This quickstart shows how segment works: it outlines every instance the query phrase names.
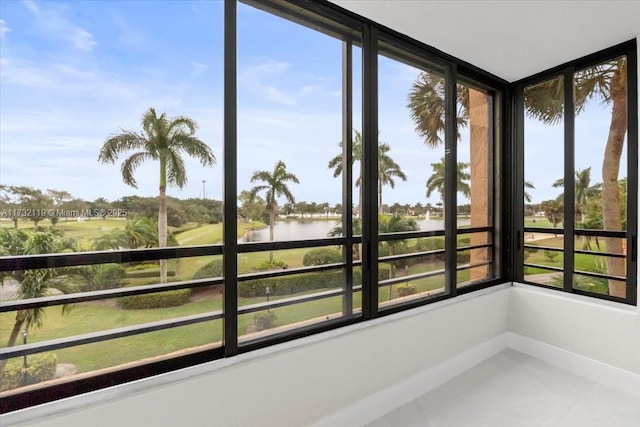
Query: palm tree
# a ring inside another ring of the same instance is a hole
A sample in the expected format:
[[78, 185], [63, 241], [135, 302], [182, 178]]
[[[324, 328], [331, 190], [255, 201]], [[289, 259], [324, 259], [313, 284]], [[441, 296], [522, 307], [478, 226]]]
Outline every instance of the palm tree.
[[[403, 182], [408, 179], [397, 163], [389, 156], [390, 146], [386, 143], [379, 141], [378, 150], [378, 199], [379, 213], [382, 214], [382, 187], [388, 184], [391, 188], [395, 188], [395, 182], [394, 178], [400, 178]], [[354, 129], [355, 134], [352, 146], [352, 166], [357, 161], [361, 161], [362, 157], [362, 140], [361, 133]], [[328, 168], [335, 170], [333, 176], [337, 177], [342, 173], [343, 165], [343, 160], [342, 153], [329, 160]], [[361, 212], [362, 202], [362, 194], [360, 189], [361, 183], [362, 167], [355, 183], [359, 191], [359, 200], [358, 211]], [[342, 141], [339, 146], [343, 146]]]
[[[621, 159], [627, 127], [627, 64], [626, 57], [619, 57], [604, 63], [589, 67], [574, 74], [574, 95], [576, 114], [580, 114], [585, 108], [588, 101], [595, 98], [613, 106], [608, 136], [603, 157], [602, 172], [602, 201], [603, 229], [608, 230], [621, 230], [623, 225], [620, 209], [621, 195], [618, 180]], [[555, 79], [536, 85], [525, 88], [525, 106], [529, 115], [547, 124], [556, 124], [562, 117], [564, 112], [563, 97], [563, 80]], [[606, 257], [608, 275], [626, 276], [626, 267], [624, 258]], [[609, 280], [609, 295], [626, 297], [626, 283], [623, 281]], [[605, 238], [605, 245], [609, 253], [623, 253], [622, 240], [615, 238]]]
[[[158, 117], [154, 108], [150, 108], [143, 115], [141, 121], [142, 133], [125, 130], [119, 134], [110, 136], [103, 144], [98, 159], [101, 163], [114, 164], [120, 154], [134, 150], [138, 150], [125, 159], [121, 166], [122, 177], [125, 184], [138, 188], [133, 172], [146, 160], [158, 161], [160, 167], [159, 186], [158, 237], [158, 247], [167, 247], [167, 210], [166, 191], [167, 185], [174, 185], [181, 189], [187, 184], [187, 176], [182, 152], [199, 160], [203, 166], [212, 166], [216, 164], [216, 159], [211, 148], [194, 135], [198, 127], [195, 121], [187, 117], [181, 116], [170, 118], [164, 113]], [[167, 279], [167, 259], [160, 259], [161, 283], [165, 283]]]
[[[524, 187], [527, 189], [535, 189], [535, 188], [534, 184], [530, 181], [525, 181], [524, 183]], [[524, 193], [524, 198], [527, 203], [531, 203], [532, 202], [532, 198], [530, 194], [525, 190]]]
[[[361, 161], [362, 157], [362, 138], [361, 134], [358, 130], [354, 129], [354, 137], [352, 143], [352, 149], [351, 168], [356, 162], [360, 162], [360, 170], [356, 182], [358, 183], [362, 174], [362, 165]], [[340, 176], [343, 170], [343, 158], [342, 152], [329, 161], [328, 166], [329, 169], [333, 169], [334, 173], [333, 174], [334, 178]], [[362, 195], [358, 184], [358, 212], [361, 217]], [[338, 146], [343, 148], [343, 142], [341, 141]]]
[[[388, 216], [386, 215], [379, 215], [378, 228], [379, 233], [392, 233], [412, 231], [419, 231], [419, 226], [413, 218], [407, 218], [397, 215]], [[388, 249], [389, 256], [395, 255], [398, 247], [406, 245], [406, 240], [390, 240], [385, 242]], [[390, 261], [390, 277], [393, 278], [396, 276], [396, 265], [397, 261]], [[391, 300], [392, 289], [393, 285], [390, 285], [388, 289], [388, 299]]]
[[395, 184], [394, 177], [406, 181], [407, 177], [396, 162], [387, 154], [390, 150], [389, 144], [381, 143], [378, 148], [378, 198], [379, 214], [383, 213], [382, 189], [385, 184], [395, 189]]
[[[278, 207], [277, 198], [283, 196], [290, 203], [295, 203], [295, 199], [286, 183], [289, 182], [299, 183], [298, 178], [293, 174], [287, 171], [284, 161], [278, 161], [275, 166], [272, 172], [268, 171], [257, 171], [253, 173], [250, 182], [263, 182], [264, 184], [255, 186], [251, 191], [252, 198], [259, 192], [265, 191], [265, 198], [269, 214], [269, 222], [270, 240], [274, 241], [274, 228]], [[270, 250], [270, 264], [273, 264], [273, 252]]]
[[[427, 192], [425, 197], [429, 198], [433, 192], [438, 192], [442, 201], [444, 202], [445, 180], [445, 158], [443, 157], [440, 162], [431, 164], [433, 172], [426, 183]], [[471, 189], [468, 182], [470, 175], [466, 170], [469, 166], [469, 163], [462, 162], [458, 162], [456, 175], [457, 179], [457, 191], [462, 193], [466, 197], [470, 197]], [[443, 202], [442, 217], [444, 221], [445, 218], [445, 206]]]
[[[578, 169], [575, 173], [575, 203], [576, 213], [580, 213], [580, 222], [584, 222], [585, 218], [586, 204], [588, 202], [591, 178], [591, 167], [582, 170]], [[564, 187], [564, 179], [562, 178], [555, 181], [552, 185], [554, 187]]]
[[[460, 140], [462, 128], [469, 126], [470, 138], [470, 171], [471, 227], [486, 226], [489, 220], [487, 207], [487, 199], [489, 194], [490, 176], [489, 150], [491, 146], [490, 119], [491, 115], [490, 96], [485, 92], [458, 83], [456, 90], [457, 99], [456, 128], [456, 140]], [[424, 144], [430, 148], [435, 148], [443, 144], [445, 129], [445, 95], [446, 83], [444, 78], [428, 72], [424, 72], [419, 74], [411, 89], [408, 99], [408, 107], [417, 132], [423, 139]], [[488, 256], [487, 249], [471, 250], [471, 262], [486, 260]], [[487, 267], [480, 267], [471, 269], [471, 278], [486, 278]], [[471, 245], [485, 244], [486, 240], [482, 233], [473, 233], [471, 237]]]
[[[353, 218], [352, 227], [353, 235], [362, 235], [362, 222], [360, 218]], [[343, 236], [347, 235], [343, 231], [342, 223], [340, 223], [330, 230], [328, 234], [329, 237]], [[353, 259], [360, 260], [360, 244], [352, 244]]]
[[[75, 242], [70, 239], [65, 239], [60, 231], [51, 230], [27, 232], [19, 229], [2, 229], [0, 233], [0, 255], [5, 256], [14, 255], [28, 255], [66, 252], [75, 250]], [[8, 272], [11, 277], [19, 283], [17, 294], [18, 299], [24, 299], [39, 298], [48, 295], [52, 280], [62, 274], [65, 269], [53, 268], [24, 270]], [[14, 346], [20, 331], [42, 326], [45, 311], [41, 306], [36, 308], [17, 310], [14, 323], [6, 347]], [[57, 282], [55, 287], [64, 292], [69, 291], [63, 282]], [[7, 363], [6, 359], [0, 361], [0, 378]]]

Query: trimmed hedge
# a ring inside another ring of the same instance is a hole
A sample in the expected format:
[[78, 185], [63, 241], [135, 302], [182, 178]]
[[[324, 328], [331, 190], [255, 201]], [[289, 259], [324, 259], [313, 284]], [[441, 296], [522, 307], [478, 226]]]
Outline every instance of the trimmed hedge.
[[180, 290], [175, 290], [139, 295], [127, 296], [118, 298], [118, 306], [124, 309], [140, 309], [163, 308], [178, 306], [185, 304], [189, 299], [191, 295], [191, 289], [178, 289]]
[[[127, 270], [126, 275], [127, 278], [143, 278], [160, 277], [160, 267], [155, 267], [153, 268], [148, 268], [140, 270], [135, 270], [133, 271]], [[176, 275], [175, 270], [167, 270], [167, 276], [172, 277]]]
[[[287, 295], [304, 292], [312, 290], [343, 287], [344, 279], [342, 271], [326, 271], [324, 272], [297, 274], [289, 276], [276, 277], [250, 280], [238, 282], [238, 296], [247, 298], [254, 297], [265, 296], [266, 287], [269, 287], [271, 295]], [[390, 276], [389, 270], [383, 269], [379, 269], [378, 280], [387, 280]], [[362, 280], [360, 271], [353, 271], [353, 284], [360, 284]]]
[[44, 381], [54, 378], [57, 364], [57, 359], [54, 353], [45, 353], [28, 357], [28, 364], [26, 370], [21, 364], [19, 365], [6, 367], [2, 376], [0, 391], [5, 391], [27, 385], [35, 384]]
[[192, 278], [195, 279], [201, 279], [219, 277], [223, 277], [224, 269], [222, 260], [216, 259], [206, 264], [196, 271]]
[[401, 285], [396, 288], [398, 295], [398, 296], [403, 297], [411, 295], [417, 293], [417, 287], [413, 285]]
[[314, 266], [328, 264], [338, 263], [342, 262], [342, 257], [341, 252], [335, 249], [329, 248], [318, 248], [307, 251], [304, 256], [303, 261], [303, 266]]

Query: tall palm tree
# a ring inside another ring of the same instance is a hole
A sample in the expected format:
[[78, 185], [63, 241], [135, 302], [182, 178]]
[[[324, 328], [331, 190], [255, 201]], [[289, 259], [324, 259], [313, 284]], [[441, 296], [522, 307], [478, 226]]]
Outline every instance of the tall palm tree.
[[[470, 171], [471, 227], [486, 226], [489, 220], [487, 202], [489, 194], [490, 174], [489, 152], [491, 145], [490, 119], [491, 115], [490, 99], [486, 92], [458, 84], [456, 90], [456, 140], [460, 140], [462, 129], [468, 126], [470, 135]], [[445, 95], [446, 83], [443, 77], [427, 72], [419, 74], [410, 91], [407, 105], [417, 133], [422, 137], [425, 145], [429, 148], [436, 148], [444, 143], [445, 127]], [[488, 249], [471, 250], [471, 263], [488, 259]], [[489, 271], [487, 266], [471, 269], [471, 279], [486, 277]], [[471, 245], [487, 244], [486, 237], [480, 233], [473, 233], [471, 237]]]
[[398, 178], [403, 181], [407, 181], [407, 177], [396, 162], [387, 154], [390, 150], [389, 144], [381, 143], [378, 148], [378, 204], [379, 210], [378, 215], [383, 213], [382, 187], [386, 185], [390, 186], [391, 188], [395, 188], [395, 183], [394, 178]]
[[[149, 160], [158, 161], [160, 170], [159, 178], [158, 247], [167, 247], [167, 210], [166, 191], [167, 185], [174, 185], [181, 189], [187, 184], [187, 175], [182, 152], [199, 160], [203, 166], [212, 166], [216, 164], [216, 159], [210, 147], [194, 135], [198, 127], [197, 123], [188, 117], [180, 116], [170, 118], [163, 112], [159, 117], [153, 107], [143, 114], [141, 121], [142, 133], [126, 130], [119, 134], [110, 136], [103, 144], [98, 159], [101, 163], [114, 164], [120, 154], [134, 150], [138, 150], [125, 159], [121, 166], [122, 177], [125, 184], [137, 188], [134, 172], [144, 161]], [[165, 283], [167, 279], [167, 260], [160, 260], [161, 283]]]
[[[589, 196], [589, 190], [591, 187], [591, 167], [582, 170], [578, 169], [575, 173], [575, 203], [576, 213], [580, 213], [580, 221], [584, 222], [585, 218], [586, 206]], [[555, 188], [560, 187], [564, 187], [564, 179], [560, 178], [551, 185]]]
[[[382, 213], [382, 187], [388, 184], [391, 188], [395, 188], [395, 182], [394, 178], [400, 178], [403, 182], [408, 179], [397, 163], [389, 156], [390, 146], [386, 143], [379, 141], [378, 150], [378, 199], [379, 213]], [[362, 137], [360, 132], [354, 129], [354, 137], [352, 145], [352, 167], [357, 161], [361, 166], [362, 153]], [[337, 177], [341, 175], [343, 167], [343, 158], [341, 153], [329, 161], [328, 168], [335, 170], [333, 176]], [[359, 199], [358, 210], [361, 217], [362, 197], [362, 193], [360, 189], [361, 183], [362, 165], [355, 183], [359, 192], [358, 201]], [[339, 146], [343, 146], [342, 141]]]
[[[445, 189], [445, 158], [443, 157], [440, 162], [431, 164], [433, 172], [426, 182], [426, 189], [427, 187], [426, 197], [429, 198], [433, 192], [438, 192], [443, 203], [442, 216], [444, 221], [445, 217], [444, 193]], [[470, 174], [465, 170], [469, 167], [469, 163], [462, 162], [458, 162], [456, 175], [457, 179], [457, 191], [462, 193], [466, 197], [470, 197], [471, 191], [468, 181], [470, 178]]]
[[[621, 195], [618, 180], [621, 160], [627, 128], [627, 64], [626, 57], [621, 57], [584, 69], [574, 74], [574, 94], [576, 114], [580, 114], [585, 108], [589, 100], [598, 99], [611, 106], [612, 110], [609, 132], [603, 156], [602, 171], [602, 201], [603, 229], [608, 230], [621, 230], [623, 225], [620, 209]], [[525, 107], [529, 115], [547, 124], [555, 124], [563, 117], [564, 109], [562, 91], [563, 84], [561, 79], [554, 79], [525, 89]], [[625, 258], [606, 257], [608, 275], [626, 276]], [[609, 280], [609, 295], [626, 297], [626, 282]], [[608, 253], [623, 253], [622, 240], [615, 238], [605, 238], [605, 243]]]
[[[264, 191], [266, 203], [269, 211], [269, 223], [270, 241], [274, 241], [274, 228], [278, 206], [277, 198], [284, 196], [287, 202], [291, 203], [295, 203], [294, 197], [287, 184], [288, 182], [299, 183], [298, 178], [287, 170], [284, 161], [278, 161], [272, 171], [257, 171], [253, 173], [250, 183], [260, 182], [264, 183], [256, 186], [250, 191], [253, 198], [258, 192]], [[273, 252], [270, 250], [270, 263], [273, 264]]]
[[[352, 142], [352, 150], [351, 167], [353, 168], [356, 162], [360, 163], [358, 176], [355, 181], [358, 182], [362, 173], [362, 165], [361, 161], [362, 157], [362, 138], [361, 134], [358, 130], [354, 129], [354, 136]], [[329, 161], [328, 166], [329, 169], [333, 169], [334, 173], [333, 174], [334, 178], [340, 176], [343, 170], [343, 157], [342, 152]], [[362, 197], [362, 193], [358, 184], [358, 212], [361, 217]], [[341, 140], [338, 147], [343, 148], [343, 143]]]

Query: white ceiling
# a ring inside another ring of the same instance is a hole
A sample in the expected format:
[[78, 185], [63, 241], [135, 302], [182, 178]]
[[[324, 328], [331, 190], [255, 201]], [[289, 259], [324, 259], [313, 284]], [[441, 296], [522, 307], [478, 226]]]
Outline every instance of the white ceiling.
[[330, 0], [336, 4], [492, 73], [508, 81], [514, 81], [563, 63], [628, 40], [640, 35], [640, 0], [622, 1], [527, 1], [523, 0], [501, 1], [474, 0], [458, 1], [380, 0]]

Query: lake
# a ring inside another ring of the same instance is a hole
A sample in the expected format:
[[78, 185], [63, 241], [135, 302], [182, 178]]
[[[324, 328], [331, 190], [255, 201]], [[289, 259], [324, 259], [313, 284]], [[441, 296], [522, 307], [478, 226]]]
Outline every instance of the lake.
[[[341, 222], [338, 221], [281, 221], [276, 223], [274, 229], [274, 241], [300, 240], [326, 238], [329, 232]], [[441, 220], [429, 219], [422, 219], [416, 221], [421, 231], [430, 231], [443, 229], [443, 223]], [[246, 241], [257, 242], [269, 241], [269, 227], [251, 231], [248, 240], [243, 239], [239, 239], [240, 242]], [[470, 225], [470, 220], [458, 218], [458, 226]]]

